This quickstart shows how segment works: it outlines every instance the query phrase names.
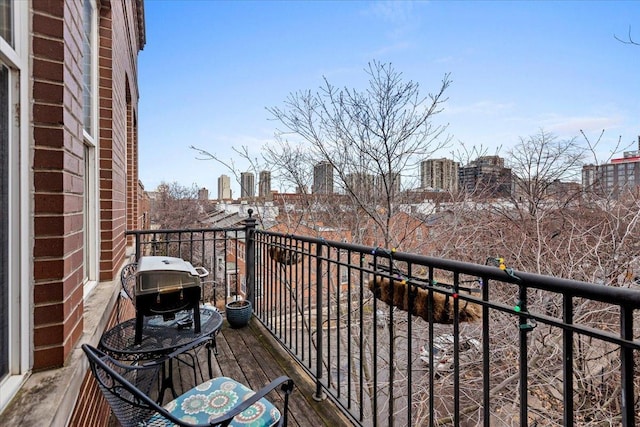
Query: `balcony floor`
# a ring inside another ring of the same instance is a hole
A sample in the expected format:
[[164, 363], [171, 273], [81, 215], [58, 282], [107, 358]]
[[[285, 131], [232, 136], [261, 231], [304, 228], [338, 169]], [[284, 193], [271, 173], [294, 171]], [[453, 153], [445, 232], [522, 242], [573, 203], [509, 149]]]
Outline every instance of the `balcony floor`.
[[[279, 345], [258, 321], [254, 318], [247, 327], [236, 329], [231, 328], [226, 320], [217, 338], [218, 355], [213, 357], [213, 376], [227, 376], [245, 384], [254, 390], [259, 389], [281, 375], [287, 375], [295, 381], [295, 387], [289, 401], [289, 426], [329, 426], [334, 427], [352, 425], [329, 398], [320, 402], [314, 401], [315, 386], [304, 372]], [[177, 393], [181, 393], [193, 387], [193, 371], [183, 366], [174, 371], [174, 379], [181, 378], [181, 382], [175, 381]], [[207, 374], [206, 350], [202, 349], [198, 353], [201, 368], [206, 380]], [[273, 392], [268, 397], [277, 407], [282, 408], [282, 402], [277, 392]], [[164, 405], [172, 399], [169, 390], [164, 397]], [[117, 422], [112, 418], [110, 426], [118, 426]]]

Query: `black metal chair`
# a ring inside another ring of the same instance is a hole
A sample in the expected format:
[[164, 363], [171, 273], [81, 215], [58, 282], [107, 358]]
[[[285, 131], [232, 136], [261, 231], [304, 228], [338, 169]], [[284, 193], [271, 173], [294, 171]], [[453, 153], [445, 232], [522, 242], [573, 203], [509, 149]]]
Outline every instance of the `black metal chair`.
[[[280, 377], [255, 393], [250, 389], [235, 380], [224, 377], [215, 378], [200, 384], [162, 407], [148, 395], [162, 367], [162, 363], [154, 362], [143, 365], [127, 365], [119, 362], [92, 346], [85, 344], [81, 347], [88, 357], [91, 370], [101, 391], [110, 405], [114, 414], [123, 427], [134, 426], [241, 426], [245, 425], [260, 426], [286, 426], [288, 415], [288, 399], [294, 387], [293, 380], [285, 376]], [[284, 396], [282, 413], [264, 397], [279, 387]]]
[[135, 290], [136, 278], [137, 262], [133, 262], [128, 264], [127, 264], [122, 268], [120, 276], [121, 288], [117, 303], [116, 319], [117, 323], [121, 322], [135, 316], [135, 311], [133, 299]]

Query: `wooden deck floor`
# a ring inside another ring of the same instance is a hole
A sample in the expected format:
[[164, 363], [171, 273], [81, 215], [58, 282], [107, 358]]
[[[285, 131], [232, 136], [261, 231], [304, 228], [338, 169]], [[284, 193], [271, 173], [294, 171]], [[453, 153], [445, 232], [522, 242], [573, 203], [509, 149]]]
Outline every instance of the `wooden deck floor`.
[[[226, 320], [217, 338], [218, 355], [213, 357], [213, 376], [227, 376], [245, 384], [254, 390], [259, 389], [281, 375], [287, 375], [295, 381], [295, 388], [289, 400], [289, 426], [327, 426], [336, 427], [353, 425], [350, 421], [344, 416], [330, 399], [318, 402], [313, 399], [315, 387], [307, 375], [291, 358], [268, 333], [256, 319], [252, 319], [247, 327], [236, 329], [231, 328]], [[183, 379], [183, 384], [176, 384], [177, 393], [181, 393], [193, 386], [193, 376], [189, 369], [182, 368], [173, 374]], [[203, 348], [198, 354], [202, 370], [206, 380], [208, 376], [206, 358], [206, 352]], [[277, 392], [273, 392], [268, 397], [277, 407], [282, 408], [282, 400]], [[164, 402], [171, 400], [171, 392], [166, 392]]]

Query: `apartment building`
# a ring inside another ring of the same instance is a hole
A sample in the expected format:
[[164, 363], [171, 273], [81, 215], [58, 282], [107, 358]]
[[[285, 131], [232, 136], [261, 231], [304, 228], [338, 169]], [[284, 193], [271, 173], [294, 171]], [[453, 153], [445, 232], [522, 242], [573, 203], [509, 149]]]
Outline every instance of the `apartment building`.
[[247, 199], [255, 197], [255, 177], [253, 173], [249, 172], [241, 172], [241, 199]]
[[396, 197], [400, 194], [401, 190], [401, 173], [395, 173], [380, 175], [376, 176], [376, 190], [381, 197], [386, 197], [387, 195], [391, 197]]
[[465, 166], [459, 168], [458, 177], [460, 189], [470, 194], [476, 194], [483, 197], [509, 197], [512, 193], [513, 182], [511, 169], [504, 167], [504, 159], [498, 156], [482, 156]]
[[[582, 171], [582, 185], [583, 191], [592, 192], [604, 196], [612, 196], [617, 197], [622, 193], [640, 188], [640, 149], [634, 151], [624, 152], [623, 157], [612, 159], [609, 163], [601, 165], [584, 165]], [[639, 138], [639, 147], [640, 145], [640, 136]]]
[[259, 175], [259, 189], [258, 196], [264, 200], [272, 200], [271, 185], [271, 175], [270, 171], [261, 171]]
[[443, 158], [439, 159], [429, 159], [422, 161], [420, 166], [421, 188], [439, 191], [443, 191], [454, 192], [458, 190], [458, 183], [459, 163], [450, 159]]
[[219, 177], [217, 182], [218, 188], [218, 200], [230, 200], [232, 197], [231, 182], [229, 176], [223, 174]]
[[313, 181], [312, 194], [330, 194], [334, 192], [334, 187], [333, 166], [328, 162], [324, 161], [319, 163], [314, 166], [313, 173]]

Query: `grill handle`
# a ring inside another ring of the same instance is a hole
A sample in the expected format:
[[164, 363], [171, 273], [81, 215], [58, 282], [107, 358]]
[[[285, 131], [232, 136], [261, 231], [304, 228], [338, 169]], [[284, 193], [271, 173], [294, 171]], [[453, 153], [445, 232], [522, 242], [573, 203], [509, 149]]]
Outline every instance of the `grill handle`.
[[197, 267], [194, 267], [194, 268], [198, 274], [199, 277], [202, 278], [206, 277], [210, 274], [209, 273], [207, 269], [201, 266]]

